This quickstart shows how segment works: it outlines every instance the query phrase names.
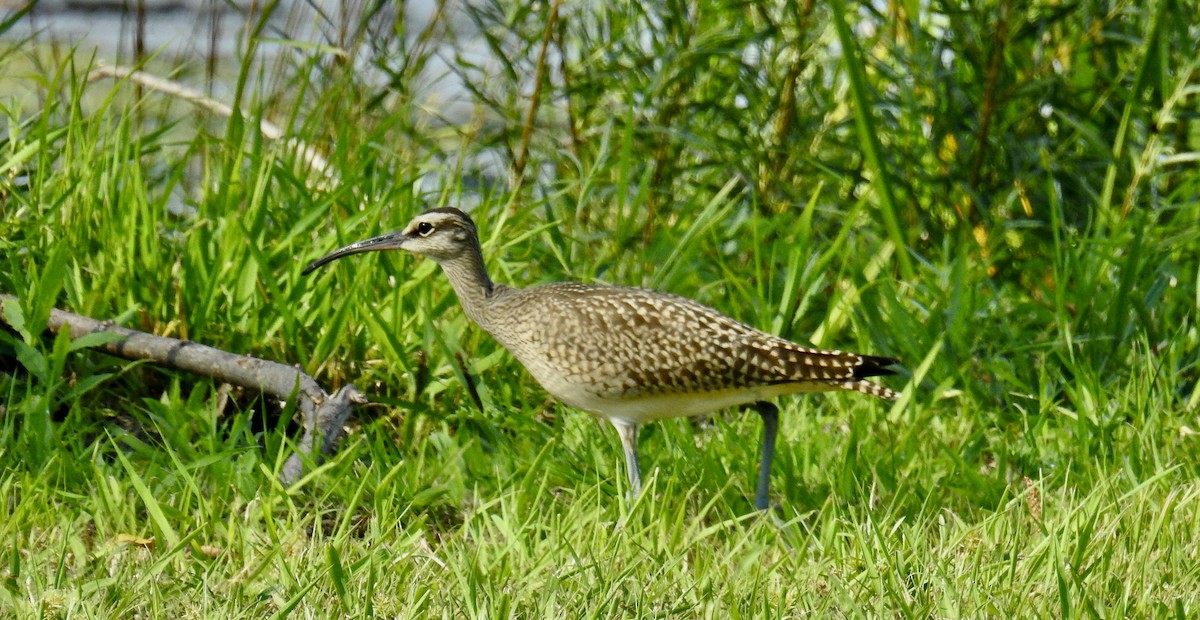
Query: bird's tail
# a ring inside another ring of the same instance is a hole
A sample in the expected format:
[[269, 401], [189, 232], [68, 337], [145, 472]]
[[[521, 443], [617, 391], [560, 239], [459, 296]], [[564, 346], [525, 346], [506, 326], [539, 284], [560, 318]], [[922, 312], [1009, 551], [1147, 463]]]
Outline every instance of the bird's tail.
[[[848, 391], [853, 391], [888, 400], [895, 400], [899, 398], [900, 393], [885, 386], [866, 380], [856, 380], [837, 383], [838, 387]], [[895, 374], [889, 371], [887, 374]]]
[[853, 369], [853, 376], [857, 379], [862, 379], [867, 377], [893, 375], [897, 373], [888, 367], [899, 364], [899, 360], [889, 357], [865, 355], [860, 355], [861, 360], [857, 366]]

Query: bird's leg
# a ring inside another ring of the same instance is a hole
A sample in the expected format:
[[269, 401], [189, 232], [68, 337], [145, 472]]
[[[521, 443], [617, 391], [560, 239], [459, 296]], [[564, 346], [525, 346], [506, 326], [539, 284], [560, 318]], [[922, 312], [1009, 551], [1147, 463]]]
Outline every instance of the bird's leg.
[[763, 419], [763, 436], [761, 448], [761, 457], [758, 482], [755, 500], [755, 507], [762, 512], [769, 508], [769, 493], [770, 475], [778, 426], [778, 409], [774, 404], [764, 401], [760, 401], [751, 405]]
[[640, 495], [642, 486], [637, 454], [637, 434], [638, 428], [637, 424], [619, 420], [610, 420], [617, 431], [623, 447], [626, 463], [627, 472], [631, 490], [631, 498], [635, 498]]

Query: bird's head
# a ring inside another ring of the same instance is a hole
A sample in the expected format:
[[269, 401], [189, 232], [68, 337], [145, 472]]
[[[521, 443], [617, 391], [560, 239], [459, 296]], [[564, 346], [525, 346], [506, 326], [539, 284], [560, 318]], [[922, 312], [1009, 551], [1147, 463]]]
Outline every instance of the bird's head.
[[417, 215], [402, 231], [397, 231], [354, 243], [338, 249], [310, 263], [303, 271], [305, 275], [334, 260], [353, 254], [372, 251], [403, 250], [430, 258], [440, 263], [457, 259], [478, 247], [478, 237], [476, 228], [471, 218], [459, 209], [447, 207], [430, 210]]

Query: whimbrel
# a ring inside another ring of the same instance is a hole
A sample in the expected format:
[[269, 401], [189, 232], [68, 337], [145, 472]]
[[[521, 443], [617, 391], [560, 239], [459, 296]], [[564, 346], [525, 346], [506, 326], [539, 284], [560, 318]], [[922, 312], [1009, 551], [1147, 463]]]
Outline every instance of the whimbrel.
[[767, 400], [787, 394], [826, 391], [852, 391], [887, 399], [898, 398], [897, 392], [865, 378], [895, 373], [887, 368], [897, 363], [893, 358], [811, 348], [764, 333], [687, 298], [646, 289], [561, 282], [520, 289], [492, 282], [486, 270], [475, 224], [467, 214], [455, 208], [438, 208], [417, 215], [405, 229], [341, 247], [306, 266], [304, 275], [338, 258], [367, 251], [404, 250], [433, 259], [443, 268], [467, 316], [511, 352], [549, 393], [565, 404], [610, 421], [622, 442], [632, 494], [640, 494], [641, 480], [637, 457], [637, 432], [639, 425], [666, 418], [693, 416], [736, 406], [751, 405], [763, 419], [764, 429], [755, 505], [760, 511], [767, 508], [771, 464], [778, 425], [778, 408]]

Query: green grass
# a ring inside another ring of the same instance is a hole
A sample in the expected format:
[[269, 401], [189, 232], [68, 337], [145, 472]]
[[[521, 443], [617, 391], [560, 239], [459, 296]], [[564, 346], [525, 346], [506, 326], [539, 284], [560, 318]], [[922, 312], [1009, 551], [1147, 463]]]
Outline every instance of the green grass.
[[[7, 617], [877, 617], [1194, 617], [1200, 609], [1200, 330], [1200, 132], [1195, 11], [1178, 3], [1042, 3], [961, 11], [892, 2], [884, 15], [859, 6], [723, 3], [562, 7], [553, 40], [532, 131], [524, 131], [548, 9], [482, 3], [470, 13], [505, 58], [485, 80], [460, 57], [478, 118], [468, 125], [438, 122], [421, 74], [446, 33], [437, 26], [356, 68], [302, 43], [270, 67], [256, 61], [257, 38], [229, 73], [242, 114], [226, 121], [166, 96], [110, 80], [86, 81], [92, 57], [27, 41], [0, 46], [0, 291], [23, 299], [0, 333], [0, 616]], [[652, 287], [690, 296], [786, 338], [903, 358], [906, 371], [888, 383], [906, 394], [896, 407], [849, 394], [784, 399], [770, 518], [751, 512], [760, 425], [755, 415], [724, 411], [707, 426], [677, 419], [645, 427], [640, 441], [647, 491], [629, 502], [618, 440], [608, 426], [552, 402], [511, 357], [464, 318], [446, 280], [431, 262], [393, 254], [346, 260], [302, 279], [302, 265], [335, 246], [399, 227], [424, 208], [472, 203], [494, 279], [519, 286], [568, 278]], [[359, 410], [338, 454], [292, 488], [275, 478], [298, 431], [280, 403], [179, 372], [108, 357], [82, 341], [42, 333], [50, 307], [304, 367], [329, 389], [352, 381], [376, 403]], [[263, 117], [325, 154], [336, 180], [323, 182], [291, 148], [254, 130]], [[520, 184], [483, 173], [477, 158], [499, 155], [506, 166], [527, 147], [530, 161]], [[187, 65], [175, 78], [195, 86], [204, 77]]]

